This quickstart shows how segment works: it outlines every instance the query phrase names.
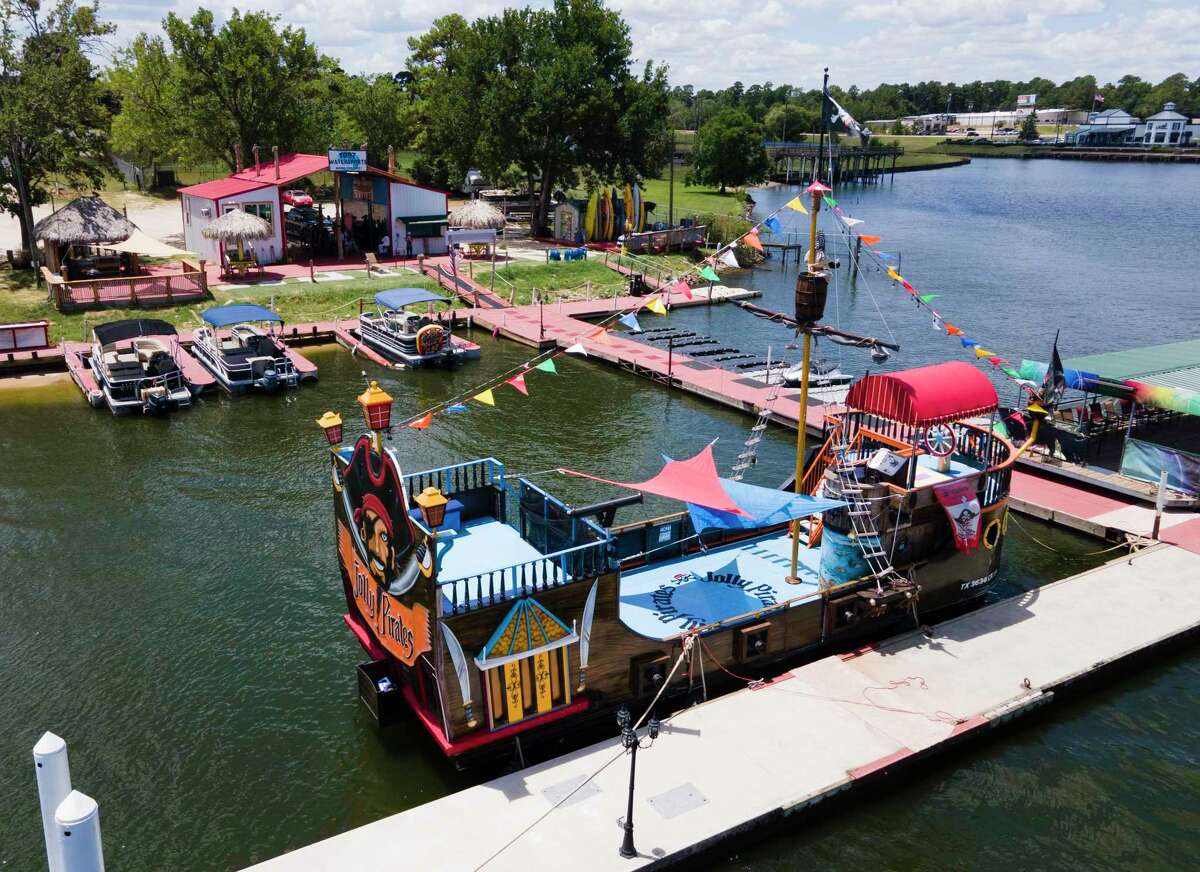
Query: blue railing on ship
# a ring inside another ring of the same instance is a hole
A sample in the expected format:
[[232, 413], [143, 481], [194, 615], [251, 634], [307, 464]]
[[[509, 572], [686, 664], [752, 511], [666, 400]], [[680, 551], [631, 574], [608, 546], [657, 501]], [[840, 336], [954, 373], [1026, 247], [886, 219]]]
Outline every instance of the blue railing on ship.
[[596, 576], [610, 569], [608, 536], [598, 541], [579, 545], [519, 563], [458, 578], [437, 581], [441, 592], [448, 602], [451, 615], [507, 601], [519, 599], [551, 588], [560, 587], [575, 581]]
[[411, 498], [420, 493], [427, 487], [433, 486], [438, 488], [443, 494], [449, 496], [455, 493], [493, 485], [502, 492], [507, 489], [504, 464], [491, 457], [427, 470], [409, 474], [404, 476], [404, 484], [407, 492]]

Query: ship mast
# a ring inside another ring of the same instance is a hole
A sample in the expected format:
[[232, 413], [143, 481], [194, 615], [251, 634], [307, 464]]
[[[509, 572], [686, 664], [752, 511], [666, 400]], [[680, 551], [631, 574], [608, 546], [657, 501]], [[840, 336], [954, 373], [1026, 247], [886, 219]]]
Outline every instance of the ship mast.
[[[795, 296], [796, 320], [803, 335], [801, 379], [798, 416], [794, 484], [795, 494], [803, 493], [803, 483], [807, 430], [807, 413], [810, 377], [812, 330], [815, 323], [823, 314], [827, 295], [828, 273], [822, 268], [818, 269], [816, 252], [817, 232], [817, 218], [821, 200], [816, 184], [820, 179], [824, 140], [828, 119], [827, 95], [829, 74], [826, 66], [824, 73], [821, 103], [821, 127], [817, 159], [814, 164], [813, 183], [811, 193], [809, 244], [806, 260], [806, 271], [797, 277]], [[799, 583], [798, 566], [800, 519], [792, 521], [790, 571], [788, 579], [791, 583]]]

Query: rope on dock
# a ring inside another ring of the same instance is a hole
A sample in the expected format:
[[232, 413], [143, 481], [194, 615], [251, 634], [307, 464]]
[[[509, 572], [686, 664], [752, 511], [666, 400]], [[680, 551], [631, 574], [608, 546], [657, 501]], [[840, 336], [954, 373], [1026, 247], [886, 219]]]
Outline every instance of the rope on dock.
[[[554, 811], [561, 806], [585, 785], [589, 783], [602, 772], [626, 754], [627, 750], [623, 749], [605, 762], [573, 789], [563, 796], [541, 815], [523, 829], [475, 868], [474, 872], [478, 872], [494, 860], [544, 820]], [[636, 731], [649, 715], [684, 660], [690, 654], [693, 642], [698, 636], [689, 635], [684, 638], [681, 653], [653, 699], [639, 718], [632, 726], [632, 730]], [[663, 723], [669, 722], [673, 714], [663, 719]]]
[[[1107, 548], [1085, 553], [1080, 556], [1096, 556], [1124, 548], [1128, 549], [1131, 555], [1141, 549], [1155, 543], [1142, 535], [1126, 532], [1125, 540]], [[1013, 512], [1009, 512], [1010, 517], [1025, 534], [1036, 543], [1047, 550], [1057, 554], [1064, 554], [1061, 550], [1047, 544], [1036, 537], [1022, 524]]]

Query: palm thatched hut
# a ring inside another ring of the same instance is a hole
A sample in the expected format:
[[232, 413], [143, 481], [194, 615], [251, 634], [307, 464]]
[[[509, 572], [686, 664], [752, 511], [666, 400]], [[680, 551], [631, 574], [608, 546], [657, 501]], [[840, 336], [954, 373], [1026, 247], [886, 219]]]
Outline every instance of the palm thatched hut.
[[124, 214], [103, 201], [98, 195], [75, 199], [34, 225], [34, 237], [44, 243], [46, 265], [52, 272], [59, 273], [68, 257], [72, 246], [97, 246], [127, 240], [137, 228]]
[[449, 212], [448, 220], [451, 227], [458, 228], [481, 230], [487, 229], [498, 230], [504, 229], [507, 220], [501, 211], [486, 201], [475, 199]]
[[244, 241], [270, 239], [274, 237], [274, 230], [267, 221], [257, 216], [239, 209], [235, 209], [225, 213], [205, 226], [201, 232], [203, 237], [217, 240], [223, 243], [236, 242], [237, 248], [237, 260], [245, 261]]

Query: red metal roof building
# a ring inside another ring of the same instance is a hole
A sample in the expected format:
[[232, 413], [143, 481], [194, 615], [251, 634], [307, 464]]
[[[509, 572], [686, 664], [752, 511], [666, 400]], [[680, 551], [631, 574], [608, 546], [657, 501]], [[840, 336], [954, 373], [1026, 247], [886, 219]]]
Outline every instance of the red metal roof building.
[[[295, 186], [305, 178], [330, 168], [327, 155], [292, 153], [254, 165], [226, 177], [180, 188], [185, 248], [198, 253], [209, 262], [223, 262], [227, 254], [217, 242], [203, 237], [202, 230], [211, 220], [232, 209], [244, 209], [270, 222], [275, 234], [270, 238], [246, 243], [261, 265], [287, 261], [287, 242], [282, 191]], [[367, 166], [367, 172], [353, 175], [342, 174], [336, 189], [341, 196], [340, 209], [348, 232], [364, 220], [371, 225], [370, 239], [373, 250], [381, 233], [387, 236], [390, 251], [404, 252], [408, 241], [416, 237], [417, 244], [412, 253], [438, 254], [446, 252], [442, 223], [448, 211], [448, 192], [427, 188], [393, 173]], [[361, 257], [361, 253], [345, 252], [348, 259]], [[362, 179], [364, 186], [351, 182]]]

